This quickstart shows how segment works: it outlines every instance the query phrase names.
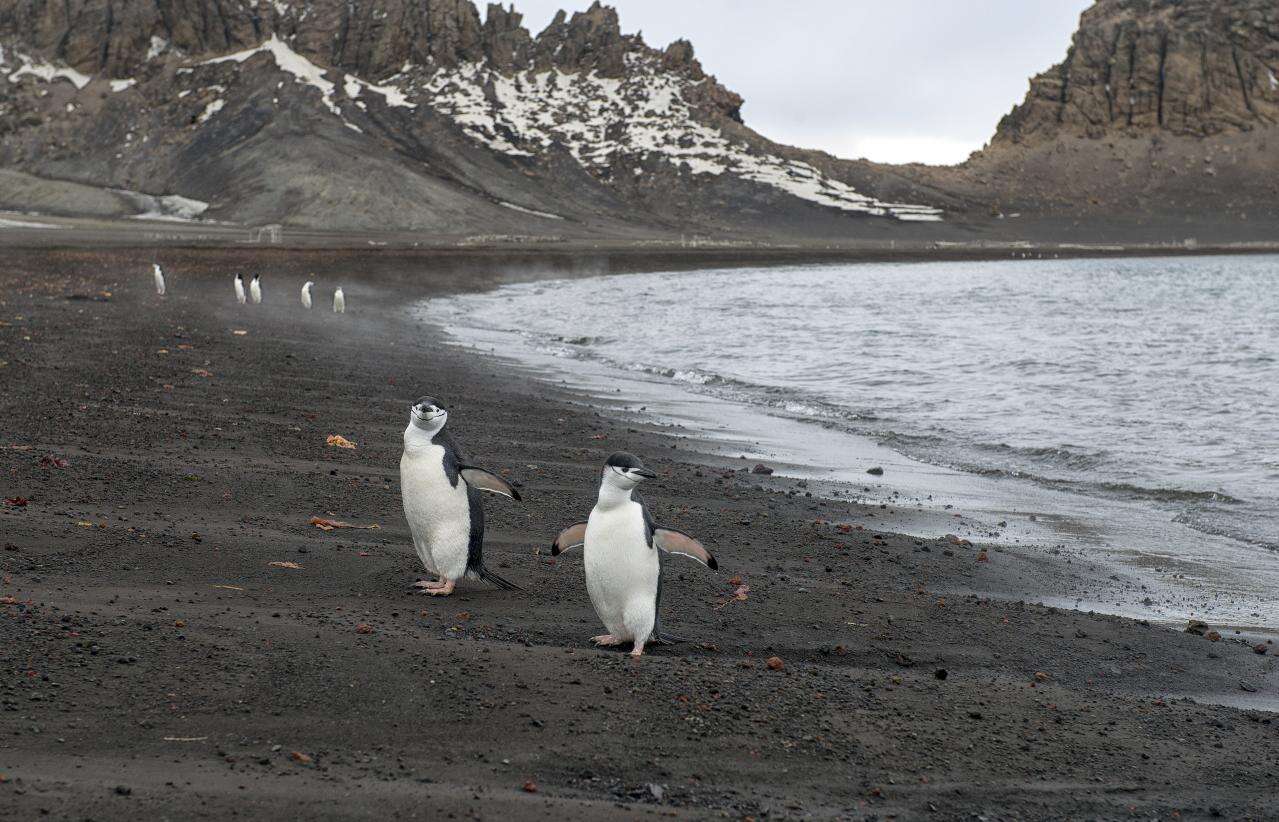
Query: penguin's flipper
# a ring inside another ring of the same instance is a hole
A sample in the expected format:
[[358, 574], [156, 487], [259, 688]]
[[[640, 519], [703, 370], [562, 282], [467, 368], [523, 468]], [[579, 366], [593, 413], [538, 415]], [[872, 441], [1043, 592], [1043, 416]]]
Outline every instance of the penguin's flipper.
[[468, 485], [477, 489], [506, 496], [517, 501], [521, 499], [519, 493], [508, 483], [500, 477], [478, 467], [464, 465], [459, 467], [459, 473]]
[[563, 530], [553, 542], [551, 550], [552, 556], [556, 556], [566, 551], [584, 544], [587, 525], [587, 522], [579, 522]]
[[666, 552], [691, 558], [705, 565], [711, 569], [717, 569], [717, 561], [703, 545], [692, 537], [678, 530], [660, 527], [654, 530], [653, 539], [653, 544]]

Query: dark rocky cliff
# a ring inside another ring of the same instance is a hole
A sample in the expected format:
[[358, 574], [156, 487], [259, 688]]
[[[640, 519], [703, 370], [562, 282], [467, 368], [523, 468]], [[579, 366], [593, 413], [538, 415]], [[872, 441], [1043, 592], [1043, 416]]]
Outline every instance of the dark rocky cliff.
[[1084, 12], [1065, 61], [1032, 79], [1026, 99], [999, 123], [994, 144], [1050, 139], [1063, 133], [1093, 137], [1144, 131], [1164, 131], [1179, 135], [1209, 136], [1229, 131], [1245, 131], [1279, 123], [1279, 3], [1266, 0], [1105, 0]]
[[1124, 235], [1112, 227], [1141, 228], [1147, 236], [1173, 240], [1216, 236], [1273, 240], [1279, 233], [1279, 6], [1273, 0], [1099, 0], [1084, 13], [1063, 61], [1032, 79], [1025, 99], [1001, 120], [988, 146], [957, 168], [912, 168], [905, 173], [918, 183], [934, 186], [972, 203], [985, 202], [991, 216], [1012, 232], [1015, 220], [1049, 219], [1078, 238]]

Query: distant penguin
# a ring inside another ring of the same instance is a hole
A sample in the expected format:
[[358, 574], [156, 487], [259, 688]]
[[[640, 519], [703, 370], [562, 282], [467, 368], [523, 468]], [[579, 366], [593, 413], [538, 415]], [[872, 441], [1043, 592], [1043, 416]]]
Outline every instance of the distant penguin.
[[307, 281], [301, 289], [301, 303], [305, 309], [310, 310], [313, 304], [312, 300], [311, 289], [314, 284], [313, 281]]
[[153, 274], [156, 291], [158, 295], [163, 296], [166, 294], [166, 284], [164, 274], [158, 263], [153, 263]]
[[262, 301], [262, 292], [260, 282], [260, 275], [255, 274], [251, 281], [249, 290], [251, 298], [254, 304], [260, 304]]
[[404, 446], [400, 466], [402, 501], [416, 551], [428, 571], [439, 576], [438, 581], [420, 581], [414, 586], [433, 596], [446, 596], [452, 593], [457, 582], [464, 577], [484, 580], [507, 590], [518, 590], [517, 586], [485, 568], [482, 558], [484, 517], [480, 491], [487, 491], [520, 500], [518, 493], [503, 479], [482, 469], [466, 464], [456, 443], [444, 429], [449, 414], [434, 398], [422, 397], [411, 406], [409, 424], [404, 433]]
[[235, 292], [238, 303], [242, 305], [246, 303], [247, 299], [243, 280], [241, 274], [237, 273], [235, 276], [234, 281]]
[[340, 286], [334, 293], [333, 300], [333, 313], [345, 313], [345, 302], [343, 290]]
[[646, 505], [634, 493], [639, 484], [655, 477], [635, 456], [619, 452], [609, 457], [604, 467], [597, 502], [587, 521], [569, 527], [559, 534], [552, 546], [552, 556], [579, 545], [584, 546], [584, 563], [587, 590], [593, 605], [609, 633], [591, 638], [596, 645], [611, 646], [632, 642], [632, 657], [642, 656], [646, 642], [665, 643], [676, 641], [662, 634], [660, 624], [661, 578], [664, 552], [690, 557], [713, 569], [717, 569], [717, 561], [697, 540], [677, 530], [657, 527]]

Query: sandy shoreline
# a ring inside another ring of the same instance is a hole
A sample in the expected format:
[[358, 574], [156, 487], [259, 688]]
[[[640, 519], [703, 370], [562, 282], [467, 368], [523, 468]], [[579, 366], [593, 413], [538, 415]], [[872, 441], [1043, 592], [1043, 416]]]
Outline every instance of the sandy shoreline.
[[[1027, 568], [971, 547], [875, 532], [868, 510], [804, 495], [786, 482], [708, 468], [666, 433], [634, 426], [453, 347], [406, 321], [404, 306], [428, 295], [541, 276], [599, 272], [599, 259], [405, 255], [247, 249], [228, 251], [164, 249], [171, 294], [159, 301], [145, 274], [151, 251], [11, 251], [0, 264], [3, 496], [29, 500], [0, 508], [2, 625], [0, 791], [18, 816], [180, 816], [435, 817], [447, 813], [556, 819], [625, 815], [964, 818], [1170, 817], [1264, 818], [1279, 813], [1268, 756], [1278, 727], [1267, 713], [1188, 702], [1175, 694], [1255, 699], [1275, 694], [1273, 659], [1227, 637], [1221, 643], [1140, 623], [991, 599], [985, 592], [1029, 587], [1060, 567]], [[661, 519], [705, 539], [720, 559], [721, 573], [671, 565], [663, 621], [691, 643], [657, 651], [639, 664], [585, 644], [597, 626], [582, 584], [580, 559], [550, 560], [544, 548], [556, 531], [589, 510], [599, 463], [617, 448], [638, 452], [662, 474], [649, 496]], [[473, 584], [446, 602], [411, 596], [407, 586], [420, 575], [399, 509], [397, 462], [408, 399], [427, 390], [451, 403], [456, 433], [483, 466], [512, 469], [527, 502], [490, 501], [487, 554], [497, 570], [529, 589], [516, 597]], [[314, 270], [324, 295], [340, 270], [351, 314], [302, 313], [296, 287]], [[264, 270], [268, 303], [250, 312], [233, 304], [228, 276], [239, 265]], [[321, 533], [306, 521], [329, 514], [380, 529]], [[330, 432], [356, 440], [355, 452], [325, 447]], [[752, 587], [747, 601], [729, 601], [734, 575]], [[635, 268], [674, 264], [660, 255], [634, 255]], [[42, 456], [66, 458], [67, 468], [40, 466]]]

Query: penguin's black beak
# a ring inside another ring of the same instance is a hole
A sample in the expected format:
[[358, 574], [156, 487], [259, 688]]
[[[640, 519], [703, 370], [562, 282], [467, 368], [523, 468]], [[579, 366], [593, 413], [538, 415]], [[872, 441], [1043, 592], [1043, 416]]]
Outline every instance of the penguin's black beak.
[[632, 473], [646, 479], [656, 479], [657, 474], [647, 469], [638, 468], [636, 469], [632, 469]]

